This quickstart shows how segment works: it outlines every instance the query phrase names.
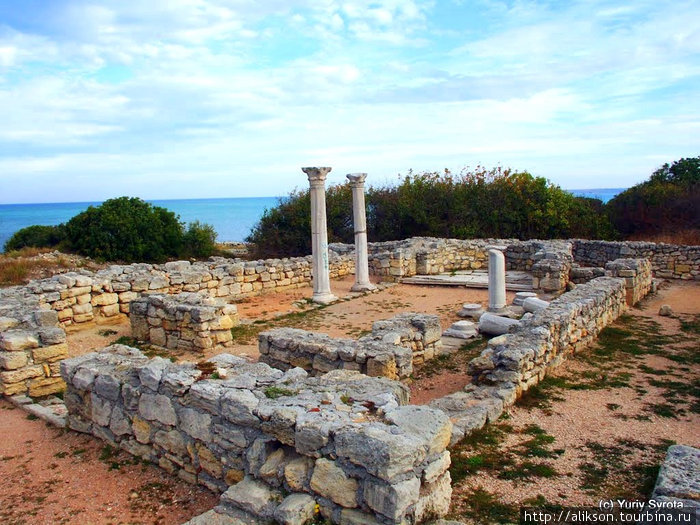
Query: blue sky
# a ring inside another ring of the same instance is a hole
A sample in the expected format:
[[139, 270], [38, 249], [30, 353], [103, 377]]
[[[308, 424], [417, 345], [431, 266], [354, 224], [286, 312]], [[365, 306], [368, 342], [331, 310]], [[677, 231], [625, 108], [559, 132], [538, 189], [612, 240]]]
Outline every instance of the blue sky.
[[543, 176], [565, 188], [627, 187], [643, 180], [660, 164], [700, 153], [700, 1], [619, 1], [373, 0], [150, 0], [142, 3], [119, 0], [0, 0], [0, 203], [100, 200], [121, 195], [160, 198], [232, 197], [280, 195], [307, 184], [300, 166], [331, 165], [330, 183], [344, 181], [346, 172], [368, 172], [368, 183], [393, 182], [400, 172], [501, 165]]

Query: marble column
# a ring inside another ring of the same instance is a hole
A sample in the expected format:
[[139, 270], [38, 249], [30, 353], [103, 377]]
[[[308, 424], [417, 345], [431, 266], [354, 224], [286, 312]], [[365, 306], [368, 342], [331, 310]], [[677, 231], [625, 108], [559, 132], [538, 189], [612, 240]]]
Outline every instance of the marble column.
[[500, 250], [494, 249], [489, 249], [488, 276], [488, 289], [489, 299], [488, 312], [502, 312], [506, 306], [505, 260], [504, 254]]
[[376, 289], [376, 286], [371, 283], [369, 279], [368, 254], [367, 236], [366, 229], [366, 215], [364, 189], [364, 184], [367, 174], [365, 173], [346, 174], [352, 190], [353, 204], [354, 233], [355, 245], [355, 283], [351, 289], [353, 291], [368, 291]]
[[327, 174], [333, 169], [329, 167], [305, 167], [301, 170], [308, 175], [310, 187], [312, 246], [313, 302], [324, 304], [330, 303], [338, 299], [331, 292], [330, 286], [327, 227], [325, 192], [325, 182]]

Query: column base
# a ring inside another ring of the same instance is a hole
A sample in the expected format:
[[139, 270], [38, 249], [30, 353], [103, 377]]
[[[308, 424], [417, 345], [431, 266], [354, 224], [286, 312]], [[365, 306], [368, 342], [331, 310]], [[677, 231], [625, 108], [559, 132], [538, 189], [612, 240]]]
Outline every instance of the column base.
[[336, 296], [329, 292], [325, 293], [313, 294], [311, 300], [316, 303], [323, 304], [329, 304], [334, 302], [338, 300]]
[[376, 288], [378, 287], [371, 283], [356, 283], [351, 287], [351, 291], [355, 292], [359, 292], [372, 291], [378, 289]]

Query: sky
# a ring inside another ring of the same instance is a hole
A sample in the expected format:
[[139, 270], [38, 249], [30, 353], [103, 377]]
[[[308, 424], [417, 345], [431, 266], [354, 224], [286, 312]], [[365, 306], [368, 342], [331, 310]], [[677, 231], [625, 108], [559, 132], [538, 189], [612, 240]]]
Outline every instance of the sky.
[[282, 195], [308, 184], [301, 166], [330, 166], [329, 183], [344, 183], [346, 173], [367, 172], [367, 183], [390, 184], [408, 172], [456, 170], [479, 165], [508, 167], [544, 177], [566, 189], [627, 187], [645, 180], [661, 163], [700, 155], [700, 1], [676, 0], [588, 1], [406, 0], [154, 0], [139, 2], [117, 0], [0, 0], [0, 203], [97, 201], [123, 195], [152, 199], [267, 196]]

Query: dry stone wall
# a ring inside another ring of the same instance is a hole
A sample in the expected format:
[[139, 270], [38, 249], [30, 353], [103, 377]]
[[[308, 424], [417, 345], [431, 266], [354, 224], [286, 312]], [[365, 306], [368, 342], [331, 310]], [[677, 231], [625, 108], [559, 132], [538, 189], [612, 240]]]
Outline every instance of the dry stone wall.
[[473, 383], [460, 392], [432, 401], [429, 406], [441, 409], [449, 415], [454, 425], [452, 443], [456, 442], [471, 431], [497, 419], [505, 407], [512, 404], [522, 393], [542, 380], [551, 368], [558, 366], [568, 355], [586, 348], [596, 339], [600, 331], [623, 313], [631, 302], [640, 299], [649, 291], [652, 282], [647, 259], [616, 261], [611, 265], [610, 273], [617, 273], [618, 277], [599, 277], [580, 285], [551, 302], [549, 306], [523, 319], [512, 332], [492, 339], [481, 355], [470, 362], [469, 371], [474, 377]]
[[61, 373], [68, 386], [65, 395], [69, 427], [77, 431], [90, 433], [134, 455], [157, 464], [187, 481], [224, 492], [221, 506], [234, 516], [301, 524], [313, 516], [314, 505], [319, 504], [323, 516], [335, 523], [418, 523], [447, 513], [451, 494], [449, 470], [450, 456], [446, 449], [451, 433], [451, 424], [445, 413], [425, 407], [407, 406], [408, 389], [400, 383], [347, 371], [336, 371], [314, 378], [298, 368], [282, 371], [223, 353], [211, 360], [220, 379], [207, 378], [195, 365], [177, 365], [159, 358], [149, 360], [137, 350], [115, 344], [99, 352], [62, 361]]
[[413, 364], [418, 364], [433, 358], [441, 349], [441, 328], [438, 316], [424, 314], [404, 313], [387, 320], [378, 321], [373, 324], [372, 333], [357, 340], [332, 338], [324, 334], [289, 328], [274, 329], [259, 334], [260, 361], [282, 370], [299, 367], [316, 376], [333, 370], [354, 370], [373, 377], [385, 377], [391, 379], [403, 379], [409, 377], [413, 370]]
[[19, 300], [4, 290], [0, 292], [0, 393], [5, 395], [26, 394], [36, 397], [46, 396], [63, 390], [65, 386], [60, 376], [59, 361], [67, 356], [66, 334], [59, 326], [56, 312], [39, 308], [38, 302], [29, 300]]
[[223, 349], [233, 346], [231, 328], [238, 324], [237, 308], [220, 299], [211, 298], [193, 292], [183, 292], [175, 295], [146, 295], [133, 300], [130, 305], [130, 318], [132, 337], [138, 340], [174, 350], [194, 351], [204, 351], [210, 349]]
[[573, 251], [575, 260], [583, 265], [590, 266], [605, 267], [607, 262], [621, 258], [648, 258], [655, 276], [661, 278], [691, 280], [700, 280], [700, 246], [689, 246], [647, 242], [614, 242], [578, 239], [573, 241]]

